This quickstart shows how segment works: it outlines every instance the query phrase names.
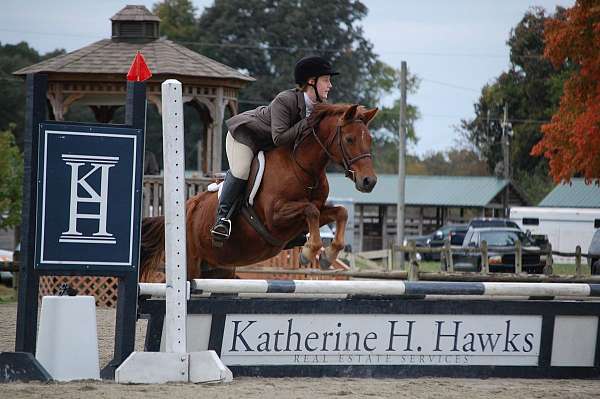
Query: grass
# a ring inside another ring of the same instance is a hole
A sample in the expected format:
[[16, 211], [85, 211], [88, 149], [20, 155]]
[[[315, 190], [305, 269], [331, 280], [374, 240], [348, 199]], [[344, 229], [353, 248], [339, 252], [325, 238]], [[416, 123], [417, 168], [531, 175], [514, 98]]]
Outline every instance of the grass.
[[[575, 264], [565, 264], [555, 263], [553, 266], [553, 274], [558, 275], [575, 275], [576, 267], [575, 269]], [[373, 263], [378, 264], [378, 270], [387, 270], [387, 263], [384, 261], [369, 262], [369, 264], [362, 262], [360, 258], [356, 258], [356, 266], [358, 270], [373, 270]], [[440, 263], [435, 261], [423, 261], [419, 263], [419, 270], [425, 272], [440, 272]], [[590, 276], [590, 268], [587, 263], [583, 262], [582, 265], [582, 276]]]
[[[561, 264], [555, 263], [553, 266], [553, 274], [558, 275], [575, 275], [576, 269], [575, 264]], [[419, 262], [419, 270], [426, 272], [433, 272], [440, 271], [440, 266], [439, 262], [428, 261], [430, 262]], [[582, 263], [582, 276], [590, 276], [590, 268], [586, 263]]]
[[4, 285], [0, 284], [0, 303], [9, 303], [16, 302], [17, 298], [17, 292], [12, 288], [7, 287]]

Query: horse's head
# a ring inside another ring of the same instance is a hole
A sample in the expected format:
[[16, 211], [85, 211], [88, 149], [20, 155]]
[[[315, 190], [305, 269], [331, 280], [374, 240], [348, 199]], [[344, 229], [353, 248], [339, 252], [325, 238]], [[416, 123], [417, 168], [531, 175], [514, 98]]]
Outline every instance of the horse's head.
[[377, 108], [368, 110], [356, 104], [343, 106], [337, 105], [320, 105], [316, 106], [315, 111], [327, 113], [327, 108], [334, 108], [329, 110], [331, 118], [323, 118], [319, 126], [320, 136], [324, 138], [322, 146], [328, 153], [330, 159], [344, 168], [347, 177], [354, 181], [356, 189], [362, 192], [371, 192], [378, 180], [373, 168], [371, 149], [372, 138], [368, 128], [369, 123], [377, 113]]

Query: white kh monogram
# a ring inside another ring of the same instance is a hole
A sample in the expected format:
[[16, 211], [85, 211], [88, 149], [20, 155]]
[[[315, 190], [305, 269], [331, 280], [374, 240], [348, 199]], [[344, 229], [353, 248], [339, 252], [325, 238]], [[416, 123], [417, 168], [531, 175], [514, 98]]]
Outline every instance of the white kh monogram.
[[[107, 215], [109, 180], [109, 170], [118, 163], [119, 157], [62, 154], [62, 158], [71, 169], [69, 225], [68, 231], [62, 233], [59, 242], [68, 243], [83, 243], [116, 244], [116, 240], [113, 234], [107, 231]], [[96, 219], [98, 222], [98, 231], [91, 234], [85, 235], [78, 230], [78, 221], [81, 219]], [[99, 207], [98, 213], [79, 213], [78, 210], [79, 203], [96, 203]], [[100, 186], [95, 189], [90, 184], [87, 179], [100, 172]], [[80, 178], [80, 167], [92, 168]], [[80, 186], [89, 196], [80, 197], [78, 192]]]

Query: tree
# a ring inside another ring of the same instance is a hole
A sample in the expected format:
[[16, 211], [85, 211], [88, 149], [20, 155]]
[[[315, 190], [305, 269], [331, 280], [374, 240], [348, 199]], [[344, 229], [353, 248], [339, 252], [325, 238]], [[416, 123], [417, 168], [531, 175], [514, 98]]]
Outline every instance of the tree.
[[[536, 7], [529, 10], [511, 32], [507, 43], [510, 49], [511, 66], [491, 83], [483, 87], [480, 98], [474, 106], [475, 119], [461, 121], [461, 128], [464, 138], [472, 144], [486, 161], [490, 172], [496, 171], [496, 166], [503, 163], [502, 148], [502, 121], [504, 104], [508, 105], [509, 119], [512, 125], [512, 134], [510, 146], [510, 155], [512, 174], [518, 185], [522, 187], [530, 199], [535, 202], [541, 199], [551, 188], [551, 181], [548, 175], [548, 166], [545, 159], [530, 156], [531, 148], [542, 138], [541, 125], [549, 119], [558, 106], [560, 95], [569, 67], [565, 66], [559, 70], [554, 69], [548, 60], [543, 58], [545, 22], [549, 19], [544, 9]], [[564, 9], [557, 7], [554, 18], [560, 19], [564, 18]]]
[[20, 223], [22, 190], [23, 166], [23, 159], [21, 153], [16, 145], [14, 136], [10, 130], [0, 132], [0, 229], [10, 228], [16, 226]]
[[480, 160], [478, 155], [474, 151], [464, 148], [459, 148], [442, 151], [429, 152], [422, 157], [409, 157], [407, 163], [407, 169], [410, 174], [427, 175], [467, 176], [483, 176], [488, 175], [486, 165], [484, 161]]
[[160, 29], [161, 36], [165, 36], [174, 41], [187, 42], [192, 42], [198, 39], [198, 28], [196, 24], [196, 14], [197, 10], [190, 0], [163, 0], [162, 2], [154, 4], [153, 9], [153, 13], [161, 18]]
[[583, 175], [587, 181], [594, 180], [600, 183], [600, 7], [595, 0], [578, 0], [574, 6], [566, 11], [566, 19], [553, 18], [546, 21], [545, 42], [546, 46], [544, 54], [556, 68], [573, 67], [565, 84], [559, 108], [553, 116], [551, 122], [542, 127], [543, 137], [530, 153], [538, 156], [542, 155], [549, 160], [551, 174], [556, 182], [567, 181], [575, 175]]
[[13, 72], [21, 68], [64, 53], [64, 50], [56, 50], [42, 56], [25, 42], [21, 42], [15, 45], [8, 44], [4, 45], [0, 44], [0, 87], [0, 96], [1, 100], [0, 113], [0, 131], [11, 130], [16, 138], [17, 145], [22, 149], [23, 141], [23, 128], [25, 120], [25, 86], [22, 80], [12, 75]]
[[[319, 0], [227, 0], [216, 0], [213, 6], [206, 8], [196, 23], [197, 31], [196, 44], [190, 42], [187, 46], [225, 64], [247, 72], [258, 80], [241, 91], [242, 106], [251, 107], [257, 102], [269, 102], [278, 92], [287, 87], [293, 87], [293, 69], [295, 61], [308, 54], [319, 54], [329, 59], [341, 75], [335, 78], [331, 101], [359, 103], [369, 106], [377, 105], [381, 88], [376, 84], [381, 82], [381, 75], [391, 70], [382, 66], [373, 51], [373, 45], [364, 37], [362, 27], [358, 24], [367, 14], [367, 7], [358, 0], [336, 0], [324, 2]], [[164, 14], [159, 14], [162, 20]]]

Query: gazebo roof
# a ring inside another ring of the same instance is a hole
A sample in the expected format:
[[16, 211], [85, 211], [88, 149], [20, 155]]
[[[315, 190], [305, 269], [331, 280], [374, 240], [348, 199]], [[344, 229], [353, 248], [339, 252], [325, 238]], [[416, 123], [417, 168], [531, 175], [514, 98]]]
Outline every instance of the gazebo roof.
[[150, 69], [154, 75], [164, 74], [219, 79], [235, 79], [245, 83], [254, 81], [255, 79], [241, 73], [234, 69], [166, 39], [161, 38], [147, 43], [136, 43], [106, 39], [94, 43], [73, 52], [52, 58], [16, 71], [14, 75], [24, 75], [35, 72], [78, 74], [126, 74], [137, 51], [141, 51]]
[[127, 5], [112, 17], [111, 16], [111, 21], [156, 21], [160, 22], [160, 18], [149, 11], [145, 6], [141, 5]]

